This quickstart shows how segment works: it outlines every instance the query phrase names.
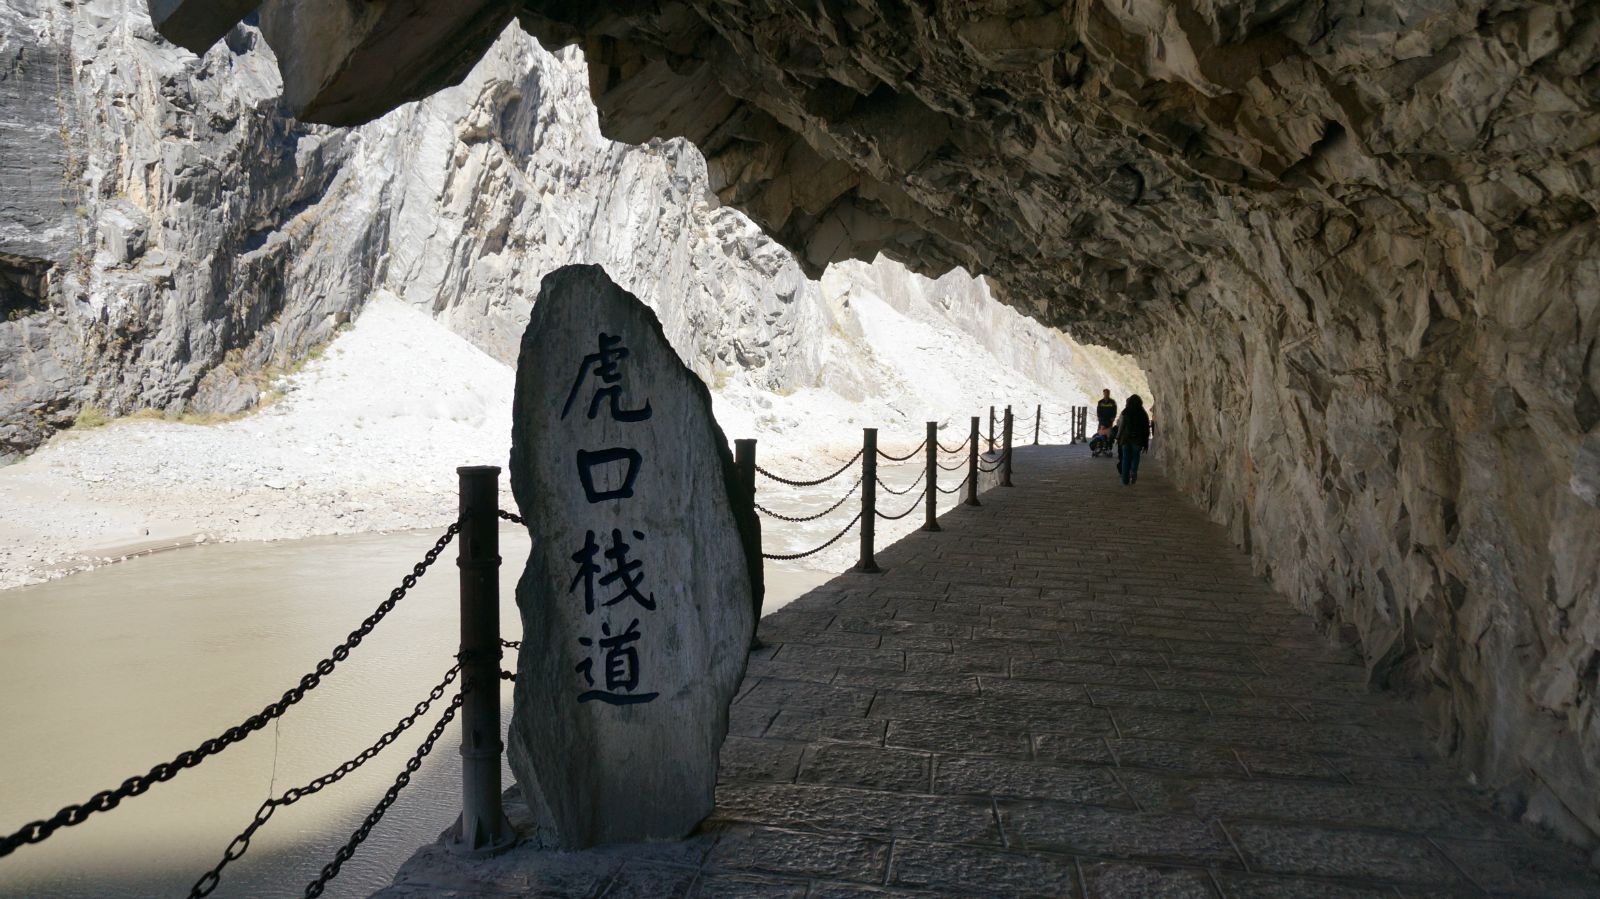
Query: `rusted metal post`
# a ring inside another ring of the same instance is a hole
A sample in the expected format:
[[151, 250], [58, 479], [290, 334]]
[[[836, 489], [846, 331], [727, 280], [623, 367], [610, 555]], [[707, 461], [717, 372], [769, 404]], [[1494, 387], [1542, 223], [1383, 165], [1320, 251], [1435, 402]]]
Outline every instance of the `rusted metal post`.
[[1000, 486], [1007, 487], [1012, 487], [1012, 464], [1013, 430], [1014, 423], [1012, 407], [1008, 405], [1004, 410], [1003, 433], [1003, 454], [1001, 464], [1001, 475]]
[[462, 745], [463, 810], [453, 829], [451, 845], [455, 853], [484, 858], [511, 847], [516, 836], [502, 808], [500, 707], [500, 664], [498, 514], [498, 466], [464, 466], [458, 468], [460, 529], [457, 537], [460, 598], [460, 659], [463, 696], [461, 709]]
[[855, 571], [862, 573], [878, 573], [882, 570], [875, 563], [874, 552], [876, 510], [877, 428], [863, 428], [862, 481], [862, 514], [860, 524], [860, 556]]
[[[760, 560], [762, 551], [759, 518], [754, 509], [756, 484], [756, 455], [757, 443], [756, 439], [735, 439], [735, 459], [738, 482], [745, 495], [741, 501], [750, 503], [751, 509], [750, 519], [755, 523], [754, 532], [741, 527], [748, 559]], [[762, 614], [763, 589], [752, 589], [754, 618], [758, 623]], [[764, 644], [753, 633], [751, 649], [762, 648]]]
[[938, 459], [939, 447], [936, 421], [927, 421], [926, 426], [926, 481], [925, 522], [922, 531], [940, 531], [941, 529], [937, 522], [937, 504], [939, 493], [937, 483], [939, 470]]
[[988, 421], [988, 452], [993, 452], [995, 445], [995, 408], [992, 404], [989, 408]]
[[1042, 404], [1037, 404], [1036, 409], [1034, 425], [1034, 431], [1033, 444], [1037, 446], [1040, 441], [1040, 433], [1042, 421]]
[[967, 489], [967, 496], [964, 503], [971, 506], [980, 506], [977, 496], [978, 468], [978, 460], [980, 437], [980, 418], [973, 415], [970, 426]]

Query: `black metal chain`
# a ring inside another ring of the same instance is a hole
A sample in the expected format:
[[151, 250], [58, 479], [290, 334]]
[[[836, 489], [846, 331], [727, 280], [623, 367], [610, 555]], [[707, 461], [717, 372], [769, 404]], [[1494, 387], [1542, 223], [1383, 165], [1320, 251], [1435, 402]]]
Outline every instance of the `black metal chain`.
[[985, 467], [981, 461], [977, 469], [982, 473], [992, 473], [999, 470], [1009, 458], [1010, 451], [1004, 451], [993, 460], [994, 464], [990, 467]]
[[970, 473], [959, 483], [949, 489], [942, 488], [935, 485], [935, 489], [940, 493], [945, 494], [953, 494], [958, 492], [967, 484], [971, 477]]
[[795, 517], [782, 514], [766, 508], [757, 502], [753, 506], [760, 512], [768, 516], [788, 522], [801, 523], [819, 519], [835, 511], [853, 496], [864, 480], [859, 477], [847, 493], [826, 510], [816, 514], [802, 517]]
[[892, 455], [880, 449], [878, 453], [879, 456], [894, 462], [903, 462], [912, 459], [926, 448], [927, 444], [926, 439], [915, 448], [904, 456], [898, 456]]
[[502, 638], [500, 641], [501, 647], [506, 648], [520, 650], [523, 642], [507, 640]]
[[859, 511], [854, 518], [839, 532], [820, 546], [804, 552], [793, 554], [769, 554], [764, 552], [761, 556], [765, 559], [786, 561], [799, 559], [814, 555], [826, 549], [835, 543], [853, 528], [862, 519], [862, 515]]
[[913, 482], [902, 489], [895, 489], [884, 483], [881, 479], [875, 478], [877, 485], [883, 489], [888, 493], [899, 496], [907, 494], [918, 486], [927, 475], [925, 467]]
[[954, 465], [946, 466], [942, 463], [935, 462], [941, 470], [950, 471], [956, 471], [967, 467], [967, 460], [963, 459], [963, 460]]
[[423, 760], [432, 750], [436, 742], [462, 705], [464, 693], [473, 687], [469, 682], [463, 691], [457, 692], [439, 720], [405, 766], [389, 789], [344, 846], [340, 847], [333, 860], [324, 866], [318, 878], [307, 884], [304, 894], [307, 899], [314, 899], [322, 894], [328, 882], [337, 876], [343, 864], [353, 856], [357, 847], [364, 841], [410, 781], [412, 775], [420, 769]]
[[418, 581], [459, 531], [460, 522], [452, 524], [412, 570], [370, 616], [293, 688], [285, 692], [281, 698], [245, 721], [204, 742], [195, 749], [182, 752], [172, 760], [155, 765], [146, 774], [130, 777], [115, 789], [101, 791], [82, 804], [66, 806], [49, 819], [31, 822], [13, 834], [0, 838], [0, 859], [24, 845], [42, 842], [60, 828], [80, 824], [94, 813], [110, 811], [127, 798], [143, 794], [156, 784], [170, 780], [183, 770], [194, 767], [206, 758], [247, 737], [282, 715], [316, 686], [361, 643]]
[[497, 514], [499, 518], [515, 523], [521, 524], [525, 521], [520, 515], [504, 510], [497, 510]]
[[927, 493], [927, 488], [925, 487], [911, 503], [910, 507], [903, 512], [896, 515], [887, 515], [880, 512], [874, 511], [877, 517], [884, 520], [897, 520], [905, 517], [915, 511], [920, 506]]
[[816, 486], [832, 480], [845, 472], [862, 457], [864, 450], [858, 450], [856, 454], [835, 471], [827, 476], [813, 480], [805, 480], [789, 479], [775, 474], [757, 465], [756, 471], [770, 479], [789, 486], [798, 487]]
[[969, 434], [969, 437], [960, 444], [954, 448], [946, 447], [941, 443], [936, 444], [940, 450], [949, 453], [958, 453], [964, 450], [972, 440]]
[[299, 787], [287, 790], [278, 797], [270, 797], [261, 804], [250, 824], [229, 845], [217, 865], [203, 876], [190, 888], [189, 899], [197, 899], [210, 895], [219, 884], [222, 871], [230, 863], [244, 857], [256, 831], [265, 825], [279, 807], [288, 806], [337, 782], [378, 755], [414, 724], [443, 694], [460, 673], [460, 664], [449, 669], [445, 676], [414, 709], [374, 743], [350, 760], [345, 762], [333, 771]]

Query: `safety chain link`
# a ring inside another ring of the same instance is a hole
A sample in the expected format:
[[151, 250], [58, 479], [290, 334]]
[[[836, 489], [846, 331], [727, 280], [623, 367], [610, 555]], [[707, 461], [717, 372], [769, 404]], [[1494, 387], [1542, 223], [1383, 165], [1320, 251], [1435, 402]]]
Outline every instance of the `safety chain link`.
[[915, 448], [904, 456], [898, 456], [892, 455], [880, 449], [878, 453], [879, 456], [894, 462], [903, 462], [912, 459], [924, 450], [927, 445], [926, 439]]
[[1010, 450], [1003, 452], [993, 460], [994, 464], [990, 467], [985, 467], [981, 461], [977, 469], [982, 473], [992, 473], [999, 470], [1009, 458]]
[[347, 862], [396, 800], [399, 794], [410, 782], [411, 776], [419, 770], [425, 757], [431, 752], [435, 744], [462, 705], [464, 694], [475, 685], [467, 683], [462, 691], [456, 693], [443, 714], [384, 795], [344, 846], [340, 847], [333, 860], [324, 866], [318, 878], [307, 884], [304, 895], [308, 899], [314, 899], [322, 894], [328, 882], [338, 875], [343, 863]]
[[969, 437], [960, 444], [954, 448], [946, 447], [941, 443], [937, 443], [938, 448], [945, 452], [954, 454], [965, 450], [971, 440], [970, 434]]
[[789, 486], [798, 487], [816, 486], [832, 480], [845, 472], [862, 457], [864, 450], [858, 450], [856, 454], [835, 471], [827, 476], [813, 480], [805, 480], [789, 479], [775, 474], [757, 465], [756, 471], [770, 479]]
[[820, 546], [808, 551], [794, 554], [770, 554], [763, 552], [761, 556], [765, 559], [786, 561], [799, 559], [814, 555], [830, 547], [856, 526], [863, 516], [859, 511], [854, 518], [839, 532]]
[[896, 515], [887, 515], [874, 510], [877, 517], [884, 520], [898, 520], [907, 516], [918, 509], [922, 504], [922, 500], [926, 497], [927, 489], [925, 486], [906, 510]]
[[768, 516], [788, 522], [801, 523], [819, 519], [831, 513], [839, 508], [854, 495], [863, 482], [863, 478], [858, 478], [847, 493], [834, 504], [827, 509], [817, 514], [801, 517], [795, 517], [776, 512], [765, 507], [758, 503], [753, 504], [755, 508], [760, 512]]
[[880, 478], [875, 478], [877, 485], [890, 494], [900, 496], [908, 493], [919, 485], [927, 475], [925, 467], [915, 480], [909, 485], [902, 489], [897, 490], [884, 483]]
[[0, 859], [24, 845], [42, 842], [61, 827], [80, 824], [94, 813], [110, 811], [127, 798], [143, 794], [156, 784], [170, 780], [183, 770], [194, 767], [206, 758], [248, 737], [285, 713], [290, 706], [298, 702], [341, 662], [361, 643], [418, 581], [459, 531], [460, 522], [451, 524], [424, 557], [364, 622], [311, 671], [278, 700], [243, 722], [204, 742], [195, 749], [182, 752], [171, 761], [154, 765], [147, 774], [130, 777], [115, 789], [101, 791], [82, 804], [66, 806], [49, 819], [31, 822], [13, 834], [0, 838]]
[[521, 524], [525, 521], [520, 515], [504, 510], [497, 510], [497, 514], [499, 518], [515, 523]]
[[502, 638], [500, 641], [502, 647], [505, 648], [520, 650], [522, 646], [522, 641], [515, 641], [507, 640]]
[[322, 776], [301, 787], [289, 789], [279, 796], [265, 800], [246, 829], [234, 838], [215, 867], [204, 875], [190, 888], [189, 899], [196, 899], [210, 895], [219, 884], [222, 871], [230, 863], [243, 857], [249, 849], [251, 839], [258, 829], [265, 825], [279, 807], [288, 806], [337, 782], [378, 755], [416, 722], [441, 697], [460, 672], [460, 664], [449, 669], [445, 676], [413, 710], [372, 745], [328, 774]]
[[971, 477], [970, 472], [962, 481], [950, 489], [946, 489], [935, 485], [935, 489], [940, 493], [945, 494], [953, 494], [959, 492], [962, 488], [966, 486]]
[[956, 464], [950, 466], [946, 466], [942, 463], [935, 462], [941, 470], [950, 471], [955, 471], [963, 469], [967, 467], [968, 462], [964, 459]]

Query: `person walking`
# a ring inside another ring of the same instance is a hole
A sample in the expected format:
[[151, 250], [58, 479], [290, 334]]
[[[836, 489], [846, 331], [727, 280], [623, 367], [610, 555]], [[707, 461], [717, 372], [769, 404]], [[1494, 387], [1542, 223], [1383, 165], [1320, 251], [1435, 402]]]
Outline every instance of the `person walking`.
[[1130, 396], [1123, 410], [1116, 438], [1118, 449], [1118, 469], [1123, 485], [1130, 485], [1136, 482], [1139, 460], [1142, 453], [1148, 449], [1150, 432], [1150, 419], [1143, 406], [1142, 398], [1136, 394]]
[[1118, 416], [1118, 405], [1112, 397], [1110, 389], [1105, 389], [1102, 398], [1098, 401], [1096, 409], [1099, 427], [1103, 429], [1112, 427]]

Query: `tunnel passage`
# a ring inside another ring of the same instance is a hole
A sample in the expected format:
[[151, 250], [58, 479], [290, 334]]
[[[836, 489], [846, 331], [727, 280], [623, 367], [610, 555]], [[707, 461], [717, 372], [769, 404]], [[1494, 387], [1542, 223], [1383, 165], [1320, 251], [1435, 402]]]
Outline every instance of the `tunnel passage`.
[[[1429, 707], [1440, 745], [1502, 794], [1504, 806], [1589, 844], [1600, 834], [1600, 430], [1600, 268], [1595, 197], [1600, 8], [1569, 1], [1509, 9], [1471, 0], [1458, 6], [1321, 2], [1184, 4], [843, 2], [392, 3], [351, 6], [272, 0], [261, 5], [261, 24], [281, 62], [287, 98], [308, 122], [356, 123], [457, 80], [512, 17], [548, 46], [581, 44], [606, 134], [622, 140], [684, 135], [704, 151], [718, 198], [750, 214], [815, 273], [831, 261], [884, 254], [931, 274], [956, 266], [992, 276], [1018, 310], [1141, 358], [1169, 441], [1168, 472], [1305, 612], [1361, 648], [1371, 681], [1418, 695]], [[178, 28], [200, 1], [153, 3], [161, 28], [201, 49], [217, 29]]]

